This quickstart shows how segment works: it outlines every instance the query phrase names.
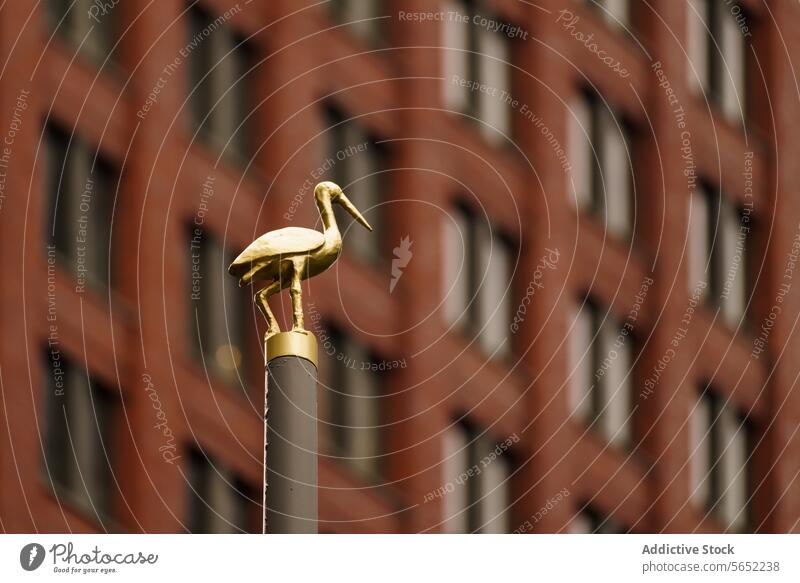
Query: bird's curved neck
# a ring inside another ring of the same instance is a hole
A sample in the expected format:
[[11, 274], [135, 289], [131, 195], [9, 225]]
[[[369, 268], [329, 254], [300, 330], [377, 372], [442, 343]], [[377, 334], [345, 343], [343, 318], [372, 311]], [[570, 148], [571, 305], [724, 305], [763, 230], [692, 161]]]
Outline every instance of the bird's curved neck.
[[330, 198], [325, 198], [316, 202], [320, 213], [324, 228], [324, 232], [326, 240], [331, 239], [341, 239], [340, 235], [331, 203]]

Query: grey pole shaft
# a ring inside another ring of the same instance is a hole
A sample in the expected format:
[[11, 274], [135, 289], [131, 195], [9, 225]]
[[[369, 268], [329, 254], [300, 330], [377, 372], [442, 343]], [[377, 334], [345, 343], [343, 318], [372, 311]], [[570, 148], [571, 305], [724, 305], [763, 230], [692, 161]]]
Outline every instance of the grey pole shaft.
[[296, 356], [280, 356], [269, 361], [266, 368], [265, 445], [264, 533], [273, 534], [317, 533], [317, 485], [318, 481], [317, 464], [318, 443], [317, 432], [317, 367], [307, 359]]

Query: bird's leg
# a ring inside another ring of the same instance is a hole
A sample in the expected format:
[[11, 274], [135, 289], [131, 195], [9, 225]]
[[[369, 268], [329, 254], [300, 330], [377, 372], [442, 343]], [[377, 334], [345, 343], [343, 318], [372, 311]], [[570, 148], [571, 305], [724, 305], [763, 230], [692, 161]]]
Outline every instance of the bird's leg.
[[265, 288], [256, 293], [254, 297], [254, 301], [266, 320], [268, 327], [264, 339], [266, 341], [270, 337], [280, 332], [280, 329], [276, 319], [269, 306], [267, 300], [272, 295], [280, 290], [280, 281], [274, 281]]
[[304, 320], [302, 302], [302, 296], [301, 281], [304, 264], [303, 260], [293, 260], [292, 278], [290, 292], [293, 310], [293, 331], [305, 332], [304, 325]]

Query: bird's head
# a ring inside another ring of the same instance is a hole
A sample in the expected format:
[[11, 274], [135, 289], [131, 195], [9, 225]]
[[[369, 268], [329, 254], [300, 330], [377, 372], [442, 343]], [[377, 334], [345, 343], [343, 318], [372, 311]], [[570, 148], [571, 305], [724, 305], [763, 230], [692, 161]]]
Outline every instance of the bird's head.
[[314, 191], [315, 193], [315, 198], [319, 201], [321, 201], [327, 197], [330, 201], [334, 201], [344, 193], [338, 185], [333, 182], [326, 181], [317, 184]]
[[318, 184], [315, 188], [315, 197], [318, 202], [322, 203], [327, 200], [340, 205], [350, 214], [354, 217], [354, 219], [366, 228], [371, 231], [373, 230], [371, 226], [345, 195], [341, 188], [335, 183], [326, 181]]

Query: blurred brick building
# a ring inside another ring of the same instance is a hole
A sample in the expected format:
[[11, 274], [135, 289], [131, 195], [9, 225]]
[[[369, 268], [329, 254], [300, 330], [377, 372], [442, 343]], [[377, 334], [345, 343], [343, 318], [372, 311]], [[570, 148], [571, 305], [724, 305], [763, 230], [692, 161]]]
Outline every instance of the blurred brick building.
[[326, 356], [320, 367], [320, 530], [324, 532], [507, 532], [792, 531], [800, 521], [798, 343], [793, 334], [800, 308], [794, 271], [800, 248], [800, 177], [791, 163], [800, 156], [800, 108], [792, 60], [800, 55], [800, 7], [790, 0], [593, 1], [336, 0], [326, 4], [280, 0], [120, 2], [7, 0], [0, 12], [2, 175], [0, 202], [1, 321], [0, 346], [0, 525], [4, 531], [240, 532], [260, 530], [263, 383], [260, 322], [247, 291], [224, 272], [229, 259], [263, 231], [287, 225], [320, 226], [312, 200], [315, 182], [335, 179], [377, 230], [371, 235], [340, 214], [346, 252], [333, 269], [306, 287], [307, 316]]

